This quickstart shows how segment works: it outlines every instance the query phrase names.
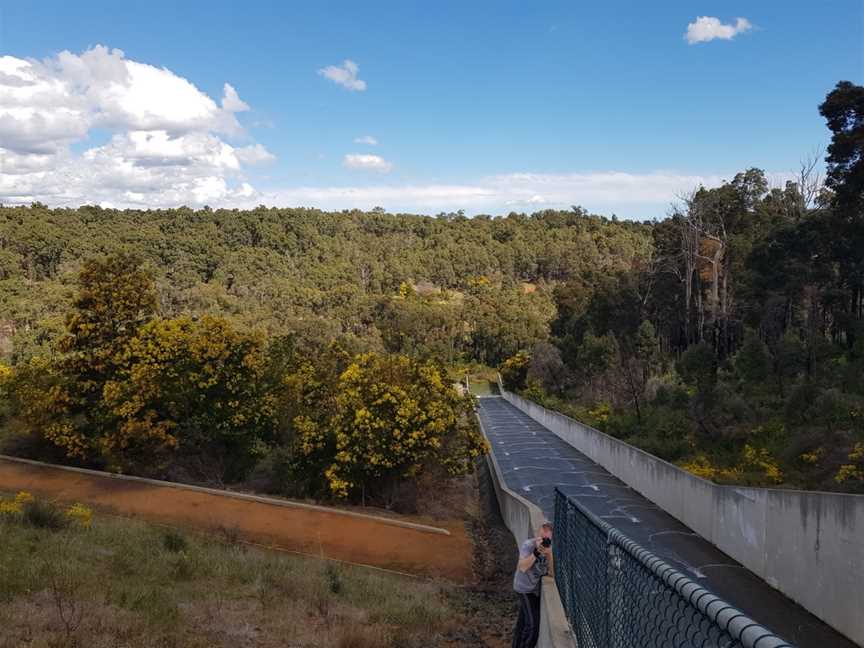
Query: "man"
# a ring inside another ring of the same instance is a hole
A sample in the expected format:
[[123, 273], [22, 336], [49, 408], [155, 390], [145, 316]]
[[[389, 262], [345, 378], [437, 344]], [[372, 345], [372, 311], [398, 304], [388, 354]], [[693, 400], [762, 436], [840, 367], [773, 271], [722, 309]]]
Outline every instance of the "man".
[[546, 521], [538, 528], [537, 537], [526, 539], [520, 546], [519, 559], [513, 582], [513, 586], [520, 599], [520, 609], [513, 635], [512, 648], [535, 648], [538, 639], [540, 616], [540, 590], [542, 577], [551, 572], [552, 558], [551, 542], [553, 527], [551, 522]]

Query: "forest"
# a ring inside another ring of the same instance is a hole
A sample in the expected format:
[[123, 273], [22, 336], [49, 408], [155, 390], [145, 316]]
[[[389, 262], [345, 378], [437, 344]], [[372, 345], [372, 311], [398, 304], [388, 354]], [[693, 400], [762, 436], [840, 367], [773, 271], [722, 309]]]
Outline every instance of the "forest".
[[486, 448], [470, 413], [471, 402], [450, 387], [468, 373], [491, 376], [499, 368], [506, 386], [717, 482], [864, 492], [864, 87], [841, 81], [818, 107], [830, 132], [824, 179], [816, 156], [802, 163], [798, 179], [773, 187], [759, 168], [744, 169], [718, 188], [695, 187], [655, 220], [639, 222], [592, 214], [579, 207], [498, 216], [445, 213], [432, 217], [373, 210], [330, 213], [306, 208], [119, 210], [90, 206], [57, 210], [38, 203], [0, 208], [0, 452], [206, 483], [248, 482], [285, 494], [396, 502], [428, 475], [465, 473]]

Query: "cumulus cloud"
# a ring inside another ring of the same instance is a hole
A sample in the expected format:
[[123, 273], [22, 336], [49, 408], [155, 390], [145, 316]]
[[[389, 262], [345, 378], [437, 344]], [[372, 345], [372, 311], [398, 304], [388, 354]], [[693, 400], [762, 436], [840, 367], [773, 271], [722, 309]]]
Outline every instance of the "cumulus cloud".
[[[716, 186], [731, 176], [663, 172], [635, 174], [614, 171], [570, 174], [514, 173], [491, 175], [457, 183], [387, 183], [375, 176], [353, 186], [288, 186], [265, 192], [257, 190], [244, 174], [251, 165], [271, 162], [275, 158], [264, 146], [245, 137], [236, 114], [250, 109], [231, 84], [225, 84], [218, 102], [172, 71], [127, 59], [121, 51], [97, 46], [78, 55], [66, 52], [42, 61], [0, 55], [0, 202], [10, 204], [40, 201], [53, 206], [92, 204], [138, 208], [185, 205], [239, 207], [304, 205], [330, 209], [384, 207], [388, 209], [430, 213], [460, 209], [490, 213], [569, 207], [575, 203], [601, 213], [616, 211], [623, 216], [661, 216], [676, 196], [699, 185]], [[393, 164], [380, 156], [354, 153], [344, 156], [344, 167], [383, 173], [391, 172]], [[108, 137], [76, 153], [95, 128]], [[779, 186], [793, 174], [773, 174], [772, 183]]]
[[[0, 56], [0, 202], [26, 202], [38, 199], [53, 205], [76, 205], [93, 202], [126, 206], [162, 206], [250, 197], [251, 186], [242, 179], [244, 166], [274, 159], [260, 143], [237, 147], [229, 141], [245, 135], [234, 113], [250, 110], [231, 84], [224, 84], [221, 106], [190, 82], [168, 70], [127, 59], [121, 50], [97, 46], [77, 55], [67, 51], [42, 61]], [[74, 155], [70, 145], [86, 140], [92, 129], [108, 131], [109, 142]]]
[[341, 66], [328, 66], [318, 70], [319, 74], [351, 91], [365, 91], [367, 86], [366, 82], [357, 78], [359, 67], [355, 62], [346, 59]]
[[388, 173], [392, 170], [393, 164], [381, 157], [376, 155], [366, 154], [346, 154], [343, 159], [343, 165], [348, 168], [353, 169], [367, 170], [376, 171], [382, 173]]
[[696, 20], [688, 25], [685, 38], [690, 45], [711, 41], [715, 39], [730, 40], [739, 34], [748, 31], [753, 27], [749, 20], [740, 17], [736, 19], [735, 24], [724, 24], [717, 17], [699, 16]]
[[354, 143], [374, 146], [378, 144], [378, 142], [376, 138], [370, 135], [364, 135], [366, 136], [359, 137], [354, 139]]

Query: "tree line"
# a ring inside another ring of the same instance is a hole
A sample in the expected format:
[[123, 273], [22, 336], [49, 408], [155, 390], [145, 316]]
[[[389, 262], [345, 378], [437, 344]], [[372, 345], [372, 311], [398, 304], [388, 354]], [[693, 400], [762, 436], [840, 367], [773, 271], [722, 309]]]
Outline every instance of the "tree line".
[[[171, 446], [195, 448], [195, 433], [177, 431], [195, 416], [202, 392], [224, 403], [215, 429], [227, 432], [212, 448], [207, 470], [225, 475], [252, 474], [260, 464], [320, 491], [361, 493], [363, 470], [326, 463], [320, 457], [352, 457], [338, 431], [357, 430], [372, 444], [376, 434], [346, 413], [363, 409], [346, 394], [365, 390], [348, 379], [357, 371], [392, 376], [404, 397], [429, 378], [419, 369], [434, 365], [443, 384], [478, 366], [500, 366], [508, 384], [705, 476], [722, 481], [850, 490], [864, 489], [864, 362], [863, 89], [843, 81], [819, 108], [832, 135], [824, 183], [815, 157], [803, 163], [798, 179], [773, 187], [762, 170], [748, 168], [716, 188], [694, 187], [663, 219], [635, 222], [593, 215], [580, 208], [468, 218], [461, 212], [428, 217], [371, 210], [328, 213], [313, 209], [191, 210], [50, 209], [41, 204], [0, 209], [0, 344], [11, 376], [60, 375], [82, 381], [68, 396], [80, 414], [42, 424], [73, 456], [79, 433], [103, 439], [106, 427], [78, 418], [86, 411], [103, 411], [112, 431], [100, 461], [149, 456], [150, 445], [139, 453], [123, 433], [180, 456]], [[141, 314], [113, 324], [115, 292], [131, 281], [121, 296]], [[26, 416], [10, 417], [8, 399], [6, 421], [34, 418], [60, 404], [43, 403]], [[313, 471], [301, 479], [296, 461], [302, 448]], [[272, 444], [274, 429], [290, 430], [291, 443]], [[212, 357], [237, 368], [211, 374]], [[126, 278], [97, 290], [100, 274]], [[235, 432], [254, 419], [256, 435]], [[222, 465], [232, 457], [245, 457], [243, 466]], [[105, 326], [117, 334], [109, 344]]]
[[651, 228], [651, 253], [620, 272], [583, 272], [557, 284], [553, 291], [557, 308], [551, 340], [508, 360], [502, 367], [507, 383], [559, 408], [563, 408], [662, 457], [681, 463], [700, 475], [726, 482], [864, 491], [864, 101], [864, 88], [842, 81], [818, 107], [832, 134], [824, 184], [816, 175], [817, 159], [804, 161], [797, 181], [771, 188], [763, 171], [749, 168], [718, 188], [696, 188]]
[[226, 318], [208, 314], [165, 317], [159, 311], [154, 281], [134, 257], [120, 253], [84, 263], [62, 334], [53, 341], [50, 354], [37, 355], [0, 371], [0, 392], [5, 408], [4, 451], [37, 458], [184, 481], [227, 484], [254, 479], [260, 488], [285, 494], [412, 505], [411, 488], [422, 475], [442, 479], [471, 472], [475, 461], [488, 450], [473, 415], [471, 398], [455, 391], [440, 363], [396, 354], [368, 352], [351, 355], [336, 340], [324, 345], [289, 335], [268, 337], [259, 331], [237, 328]]

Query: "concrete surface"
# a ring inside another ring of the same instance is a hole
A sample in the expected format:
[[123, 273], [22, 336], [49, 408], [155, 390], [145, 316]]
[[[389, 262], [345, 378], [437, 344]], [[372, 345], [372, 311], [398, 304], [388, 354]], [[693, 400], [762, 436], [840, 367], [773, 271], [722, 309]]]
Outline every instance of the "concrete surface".
[[[517, 545], [523, 540], [532, 537], [546, 518], [538, 506], [511, 490], [506, 484], [494, 453], [490, 453], [487, 458], [493, 483], [503, 520], [513, 535]], [[575, 640], [570, 630], [559, 594], [553, 578], [547, 576], [543, 578], [541, 589], [541, 610], [540, 631], [537, 648], [576, 648]]]
[[[827, 567], [848, 600], [842, 601], [835, 591], [824, 595], [843, 610], [819, 608], [832, 623], [846, 622], [842, 628], [849, 638], [860, 632], [864, 606], [860, 605], [861, 562], [857, 562], [862, 543], [861, 533], [850, 535], [850, 530], [861, 530], [864, 517], [844, 504], [826, 511], [823, 498], [807, 499], [792, 491], [728, 488], [721, 498], [714, 494], [720, 488], [577, 422], [505, 392], [503, 398], [480, 398], [479, 414], [507, 488], [537, 505], [548, 517], [553, 515], [555, 486], [653, 553], [781, 637], [803, 648], [853, 648], [855, 644], [759, 577], [744, 558], [762, 568], [793, 572], [785, 575], [786, 580], [810, 580], [814, 589], [830, 583], [830, 577], [819, 572]], [[742, 556], [741, 563], [720, 550], [732, 551], [742, 547], [761, 547], [762, 555]], [[806, 534], [790, 537], [790, 524], [808, 525]], [[811, 553], [818, 537], [819, 564], [814, 564]], [[712, 545], [716, 537], [724, 540], [725, 546]], [[829, 524], [835, 537], [827, 539]]]

